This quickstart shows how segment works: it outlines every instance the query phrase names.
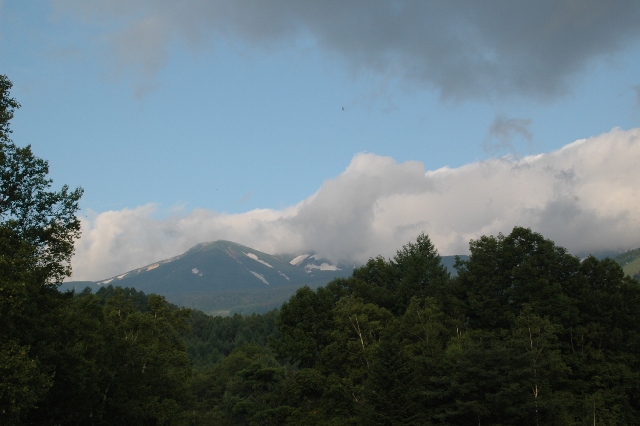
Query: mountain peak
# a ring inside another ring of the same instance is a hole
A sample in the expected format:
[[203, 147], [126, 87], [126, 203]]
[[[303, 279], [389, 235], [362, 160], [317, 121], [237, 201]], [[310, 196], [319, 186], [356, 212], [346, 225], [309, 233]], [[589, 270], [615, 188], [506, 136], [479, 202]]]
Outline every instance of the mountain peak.
[[231, 241], [218, 240], [216, 241], [199, 243], [180, 255], [159, 261], [95, 283], [92, 287], [107, 285], [126, 287], [133, 287], [140, 291], [162, 294], [172, 303], [203, 310], [210, 313], [221, 309], [246, 304], [247, 300], [254, 300], [271, 309], [278, 307], [300, 287], [307, 285], [314, 287], [325, 284], [337, 277], [347, 276], [351, 274], [351, 268], [338, 267], [309, 254], [294, 257], [298, 261], [294, 262], [287, 261], [290, 257], [274, 256]]

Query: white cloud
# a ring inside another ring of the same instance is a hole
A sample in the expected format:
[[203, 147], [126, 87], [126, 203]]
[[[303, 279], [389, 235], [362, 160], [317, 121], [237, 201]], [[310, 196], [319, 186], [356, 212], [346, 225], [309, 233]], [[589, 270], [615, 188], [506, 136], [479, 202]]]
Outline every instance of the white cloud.
[[198, 209], [188, 214], [161, 219], [153, 218], [156, 207], [152, 205], [94, 214], [82, 221], [83, 233], [73, 260], [74, 279], [102, 279], [182, 253], [197, 243], [222, 239], [234, 241], [271, 254], [317, 252], [318, 256], [334, 261], [343, 260], [362, 262], [375, 255], [392, 256], [402, 245], [414, 240], [421, 231], [428, 234], [441, 254], [462, 254], [467, 252], [469, 240], [485, 235], [509, 232], [515, 226], [527, 226], [577, 253], [626, 249], [640, 246], [640, 128], [627, 131], [615, 129], [608, 133], [572, 143], [556, 151], [520, 159], [498, 158], [459, 167], [426, 171], [420, 162], [397, 163], [391, 158], [368, 153], [357, 154], [343, 173], [334, 179], [326, 181], [316, 193], [294, 206], [283, 210], [256, 210], [240, 214], [224, 214]]

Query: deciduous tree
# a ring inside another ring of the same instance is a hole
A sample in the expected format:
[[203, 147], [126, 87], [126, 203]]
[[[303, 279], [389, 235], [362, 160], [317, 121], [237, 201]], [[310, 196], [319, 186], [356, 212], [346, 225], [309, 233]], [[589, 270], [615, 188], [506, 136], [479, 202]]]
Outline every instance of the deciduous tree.
[[19, 105], [10, 95], [12, 83], [6, 76], [0, 75], [0, 345], [0, 366], [13, 366], [4, 372], [0, 386], [0, 423], [7, 424], [24, 417], [29, 410], [38, 405], [56, 382], [56, 342], [60, 340], [58, 325], [64, 316], [64, 297], [54, 289], [70, 272], [70, 260], [73, 253], [73, 242], [79, 235], [80, 223], [76, 216], [82, 189], [71, 190], [65, 185], [60, 191], [51, 190], [52, 182], [48, 177], [48, 165], [46, 161], [34, 156], [29, 146], [20, 149], [10, 138], [10, 121]]

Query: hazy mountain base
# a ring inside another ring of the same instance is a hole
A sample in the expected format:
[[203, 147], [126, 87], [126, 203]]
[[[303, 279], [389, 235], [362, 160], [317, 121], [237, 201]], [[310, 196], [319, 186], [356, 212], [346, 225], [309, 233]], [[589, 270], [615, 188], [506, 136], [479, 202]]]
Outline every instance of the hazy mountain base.
[[203, 292], [184, 292], [167, 295], [166, 300], [176, 305], [192, 309], [197, 309], [214, 316], [226, 316], [236, 314], [248, 315], [256, 313], [262, 314], [278, 308], [298, 290], [301, 286], [291, 286], [287, 287], [278, 287], [247, 291]]
[[640, 278], [640, 248], [637, 248], [618, 255], [613, 258], [622, 267], [625, 274], [631, 276], [635, 278]]
[[[278, 308], [296, 292], [303, 285], [292, 285], [292, 286], [233, 291], [216, 291], [212, 292], [202, 291], [188, 291], [172, 293], [165, 296], [167, 301], [178, 306], [199, 310], [207, 314], [215, 316], [227, 316], [235, 314], [247, 315], [256, 314], [262, 314]], [[109, 286], [89, 281], [65, 282], [58, 288], [62, 292], [72, 290], [78, 294], [88, 287], [94, 293]], [[320, 284], [309, 285], [310, 288], [317, 288]]]

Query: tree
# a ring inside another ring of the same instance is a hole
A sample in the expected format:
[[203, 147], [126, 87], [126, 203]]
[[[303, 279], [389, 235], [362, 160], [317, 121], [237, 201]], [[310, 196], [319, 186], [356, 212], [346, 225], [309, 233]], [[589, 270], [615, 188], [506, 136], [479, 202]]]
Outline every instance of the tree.
[[103, 310], [105, 319], [101, 335], [105, 341], [104, 350], [96, 361], [103, 375], [99, 384], [100, 404], [93, 415], [106, 424], [178, 424], [189, 402], [188, 381], [191, 375], [191, 369], [179, 331], [186, 329], [186, 320], [191, 311], [184, 309], [172, 309], [161, 295], [148, 295], [144, 311], [136, 308], [132, 297], [127, 298], [122, 290], [117, 288], [111, 298], [107, 300]]
[[19, 103], [14, 99], [9, 96], [12, 85], [11, 81], [4, 75], [0, 75], [0, 141], [4, 141], [8, 140], [8, 136], [11, 132], [9, 126], [9, 122], [13, 117], [14, 111], [20, 107]]
[[348, 297], [339, 301], [333, 311], [335, 328], [332, 332], [332, 341], [323, 351], [321, 355], [322, 367], [327, 373], [343, 374], [350, 379], [352, 383], [359, 385], [363, 383], [366, 378], [376, 351], [380, 343], [382, 334], [386, 328], [394, 319], [393, 315], [387, 310], [371, 303], [365, 303], [360, 299]]
[[13, 84], [5, 75], [0, 76], [0, 364], [3, 368], [0, 385], [0, 424], [18, 424], [30, 409], [40, 404], [58, 379], [55, 346], [62, 343], [60, 331], [69, 297], [59, 294], [54, 287], [71, 273], [70, 262], [73, 251], [73, 242], [79, 235], [80, 223], [76, 216], [82, 189], [70, 190], [65, 184], [60, 191], [51, 190], [52, 180], [47, 178], [48, 166], [46, 161], [34, 156], [29, 146], [22, 148], [16, 146], [10, 138], [10, 121], [20, 104], [9, 95]]
[[319, 288], [316, 292], [306, 286], [297, 290], [295, 294], [281, 307], [278, 327], [283, 337], [274, 343], [276, 351], [280, 357], [297, 364], [301, 367], [312, 367], [317, 361], [323, 348], [326, 346], [329, 332], [333, 327], [332, 311], [335, 303], [332, 299], [330, 293], [323, 288]]
[[428, 297], [433, 297], [441, 293], [442, 289], [449, 284], [450, 277], [446, 267], [442, 264], [439, 254], [427, 235], [421, 233], [417, 238], [415, 243], [406, 244], [402, 249], [398, 251], [392, 263], [397, 271], [399, 278], [396, 303], [396, 312], [403, 315], [413, 297], [423, 298]]
[[247, 367], [239, 371], [227, 382], [226, 389], [222, 402], [222, 408], [228, 418], [234, 420], [234, 424], [243, 425], [251, 425], [255, 424], [266, 425], [274, 425], [283, 424], [291, 408], [280, 404], [279, 389], [285, 374], [284, 369], [271, 354], [266, 354], [253, 359]]
[[570, 297], [579, 283], [579, 272], [580, 262], [578, 258], [567, 253], [566, 249], [527, 228], [515, 227], [509, 235], [485, 236], [470, 243], [471, 257], [466, 261], [457, 262], [458, 273], [457, 284], [461, 299], [466, 299], [469, 311], [469, 322], [472, 327], [487, 328], [509, 328], [525, 304], [530, 306], [534, 314], [541, 316], [548, 316], [554, 320], [569, 323], [575, 318], [577, 309]]
[[[637, 305], [640, 301], [640, 287], [637, 281], [625, 276], [619, 265], [610, 259], [599, 260], [589, 257], [581, 261], [561, 247], [529, 229], [517, 227], [508, 235], [484, 236], [470, 244], [471, 255], [469, 261], [459, 262], [455, 289], [467, 307], [469, 335], [483, 337], [470, 340], [462, 354], [472, 354], [471, 360], [486, 355], [488, 360], [501, 358], [500, 348], [509, 356], [497, 365], [508, 368], [500, 377], [509, 378], [509, 382], [520, 387], [514, 395], [528, 382], [531, 389], [542, 389], [533, 400], [529, 396], [518, 401], [514, 399], [509, 406], [525, 408], [533, 402], [533, 409], [542, 424], [550, 424], [552, 418], [560, 424], [566, 424], [563, 416], [567, 415], [584, 423], [637, 424], [639, 408], [635, 396], [640, 389], [640, 376], [637, 372], [640, 365], [640, 328], [637, 316]], [[483, 362], [463, 363], [466, 358], [455, 355], [457, 371], [465, 384], [502, 382], [485, 376], [491, 364], [474, 371]], [[534, 340], [543, 343], [544, 350], [536, 352], [530, 343]], [[512, 353], [514, 345], [528, 348], [527, 352]], [[501, 406], [489, 406], [487, 413], [499, 413]], [[498, 391], [484, 391], [482, 395], [501, 395]], [[481, 418], [488, 416], [476, 411]]]
[[[354, 270], [352, 277], [331, 283], [326, 287], [341, 297], [348, 295], [360, 298], [365, 302], [371, 302], [392, 312], [397, 316], [402, 316], [408, 307], [412, 297], [416, 296], [420, 298], [431, 297], [440, 294], [450, 281], [449, 273], [443, 265], [437, 251], [426, 234], [420, 234], [415, 243], [406, 243], [393, 259], [386, 260], [380, 256], [371, 259], [364, 265]], [[339, 288], [338, 283], [343, 284]]]
[[434, 378], [441, 376], [444, 352], [447, 341], [456, 335], [456, 326], [446, 318], [441, 308], [434, 298], [421, 299], [413, 297], [404, 315], [386, 327], [373, 359], [366, 384], [368, 398], [374, 409], [370, 411], [372, 415], [370, 421], [374, 424], [404, 424], [408, 425], [429, 424], [433, 419], [437, 409], [442, 403], [439, 397], [440, 388], [434, 382]]
[[70, 260], [73, 253], [73, 245], [80, 232], [80, 223], [76, 215], [79, 200], [83, 192], [81, 188], [71, 190], [65, 184], [60, 191], [51, 191], [52, 180], [47, 178], [48, 164], [46, 160], [34, 156], [29, 145], [23, 148], [16, 146], [9, 137], [10, 131], [9, 122], [20, 105], [9, 95], [12, 84], [5, 76], [0, 75], [0, 223], [5, 239], [11, 231], [21, 240], [32, 246], [34, 253], [34, 273], [38, 273], [45, 285], [59, 283], [71, 273]]

